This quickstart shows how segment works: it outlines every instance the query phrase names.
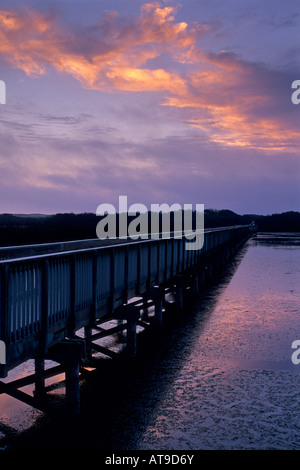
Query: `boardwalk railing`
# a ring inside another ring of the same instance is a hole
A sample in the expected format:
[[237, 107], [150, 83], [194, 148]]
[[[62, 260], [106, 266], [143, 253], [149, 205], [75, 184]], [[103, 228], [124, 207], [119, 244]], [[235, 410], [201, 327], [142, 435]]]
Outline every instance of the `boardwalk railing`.
[[46, 354], [49, 348], [67, 337], [71, 337], [80, 328], [95, 324], [96, 320], [110, 314], [134, 297], [143, 295], [154, 287], [171, 281], [194, 267], [200, 268], [221, 250], [231, 249], [251, 236], [251, 226], [246, 225], [209, 230], [205, 230], [203, 247], [199, 250], [185, 251], [185, 238], [152, 239], [110, 244], [105, 246], [99, 246], [99, 241], [74, 242], [27, 247], [28, 251], [24, 248], [11, 249], [10, 255], [15, 258], [0, 260], [0, 340], [6, 344], [6, 365], [0, 369], [0, 377], [19, 364], [38, 355]]

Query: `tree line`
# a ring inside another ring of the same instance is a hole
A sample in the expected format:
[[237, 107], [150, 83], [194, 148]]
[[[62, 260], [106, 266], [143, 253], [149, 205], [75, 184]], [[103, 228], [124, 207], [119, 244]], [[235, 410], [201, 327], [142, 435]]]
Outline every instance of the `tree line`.
[[[32, 244], [58, 242], [73, 240], [91, 239], [96, 238], [96, 226], [100, 219], [99, 217], [92, 213], [83, 213], [79, 214], [69, 213], [59, 213], [52, 215], [26, 215], [0, 214], [0, 246], [28, 245]], [[210, 228], [250, 224], [253, 220], [258, 227], [258, 231], [263, 232], [300, 232], [300, 212], [295, 212], [291, 211], [278, 214], [264, 215], [259, 215], [251, 214], [241, 215], [229, 210], [217, 210], [207, 209], [204, 213], [204, 222], [205, 228]], [[171, 213], [171, 231], [175, 215]], [[148, 214], [150, 223], [151, 214]], [[151, 230], [150, 224], [148, 229]]]

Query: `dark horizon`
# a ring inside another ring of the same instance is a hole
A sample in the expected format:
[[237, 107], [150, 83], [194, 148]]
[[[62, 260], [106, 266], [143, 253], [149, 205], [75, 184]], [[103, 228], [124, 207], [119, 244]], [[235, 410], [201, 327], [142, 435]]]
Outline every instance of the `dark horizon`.
[[[35, 212], [30, 213], [4, 212], [0, 213], [0, 217], [2, 216], [27, 217], [50, 217], [60, 215], [75, 215], [75, 216], [88, 214], [91, 215], [96, 215], [96, 213], [89, 211], [82, 211], [78, 212], [72, 211], [58, 211], [60, 212], [42, 213], [33, 213]], [[245, 216], [268, 217], [276, 215], [288, 214], [292, 213], [296, 214], [300, 214], [300, 211], [294, 210], [288, 210], [277, 212], [258, 213], [252, 212], [246, 212], [244, 213], [236, 212], [231, 209], [225, 208], [222, 209], [208, 208], [203, 209], [207, 212], [224, 213], [231, 213], [242, 217]]]
[[[95, 214], [91, 213], [73, 214], [75, 213], [60, 213], [52, 215], [44, 216], [30, 215], [23, 217], [10, 214], [0, 214], [0, 246], [16, 246], [89, 239], [97, 239], [96, 227], [101, 218]], [[204, 228], [213, 228], [238, 225], [245, 225], [250, 224], [254, 221], [260, 232], [300, 232], [300, 212], [289, 212], [264, 216], [252, 214], [240, 215], [228, 210], [205, 210], [204, 215]], [[172, 212], [171, 214], [171, 231], [172, 229]], [[151, 227], [150, 221], [148, 226], [150, 231]], [[150, 212], [148, 216], [150, 219]]]

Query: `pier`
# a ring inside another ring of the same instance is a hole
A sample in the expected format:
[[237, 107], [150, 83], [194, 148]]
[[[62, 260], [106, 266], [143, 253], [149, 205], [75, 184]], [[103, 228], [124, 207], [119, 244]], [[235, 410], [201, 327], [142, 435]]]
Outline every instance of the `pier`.
[[[153, 339], [164, 323], [164, 305], [167, 295], [172, 294], [177, 309], [183, 312], [186, 292], [190, 291], [197, 295], [230, 261], [240, 247], [255, 233], [256, 227], [251, 225], [205, 229], [203, 246], [195, 250], [185, 250], [185, 237], [176, 237], [131, 241], [110, 241], [104, 245], [97, 239], [0, 249], [0, 344], [5, 345], [5, 361], [0, 361], [0, 378], [6, 378], [8, 372], [28, 360], [33, 358], [35, 365], [35, 373], [10, 382], [0, 380], [0, 393], [6, 393], [38, 409], [47, 410], [45, 379], [65, 372], [66, 394], [66, 409], [73, 413], [80, 412], [80, 375], [86, 360], [96, 351], [114, 359], [119, 354], [95, 342], [107, 336], [121, 332], [125, 333], [126, 343], [125, 356], [132, 358], [138, 354], [137, 335], [139, 328], [152, 328]], [[29, 384], [35, 384], [34, 396], [25, 393], [21, 388]], [[116, 323], [112, 328], [103, 328], [103, 324], [113, 319]], [[47, 369], [44, 362], [48, 359], [58, 364]], [[150, 318], [144, 315], [150, 306], [154, 311]]]

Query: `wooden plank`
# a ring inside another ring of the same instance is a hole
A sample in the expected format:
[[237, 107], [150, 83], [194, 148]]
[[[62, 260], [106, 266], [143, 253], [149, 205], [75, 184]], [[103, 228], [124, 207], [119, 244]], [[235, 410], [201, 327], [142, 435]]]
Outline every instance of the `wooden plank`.
[[101, 332], [93, 334], [90, 336], [89, 340], [93, 341], [109, 336], [126, 329], [126, 324], [124, 323], [108, 329], [103, 329]]
[[91, 342], [89, 345], [89, 347], [97, 352], [99, 352], [112, 358], [116, 358], [119, 357], [119, 354], [104, 347], [95, 343]]
[[[1, 382], [0, 383], [0, 394], [6, 393], [10, 394], [10, 390], [21, 388], [25, 386], [29, 385], [33, 383], [37, 380], [39, 374], [34, 373], [25, 377], [19, 378], [7, 383]], [[58, 365], [44, 370], [43, 375], [42, 373], [43, 378], [49, 378], [56, 375], [60, 374], [64, 372], [64, 368], [62, 365]], [[4, 385], [4, 387], [1, 386]]]
[[2, 381], [0, 384], [0, 393], [6, 393], [12, 397], [32, 407], [44, 412], [44, 411], [48, 410], [48, 408], [36, 399], [35, 398], [20, 390], [16, 389], [9, 389]]

